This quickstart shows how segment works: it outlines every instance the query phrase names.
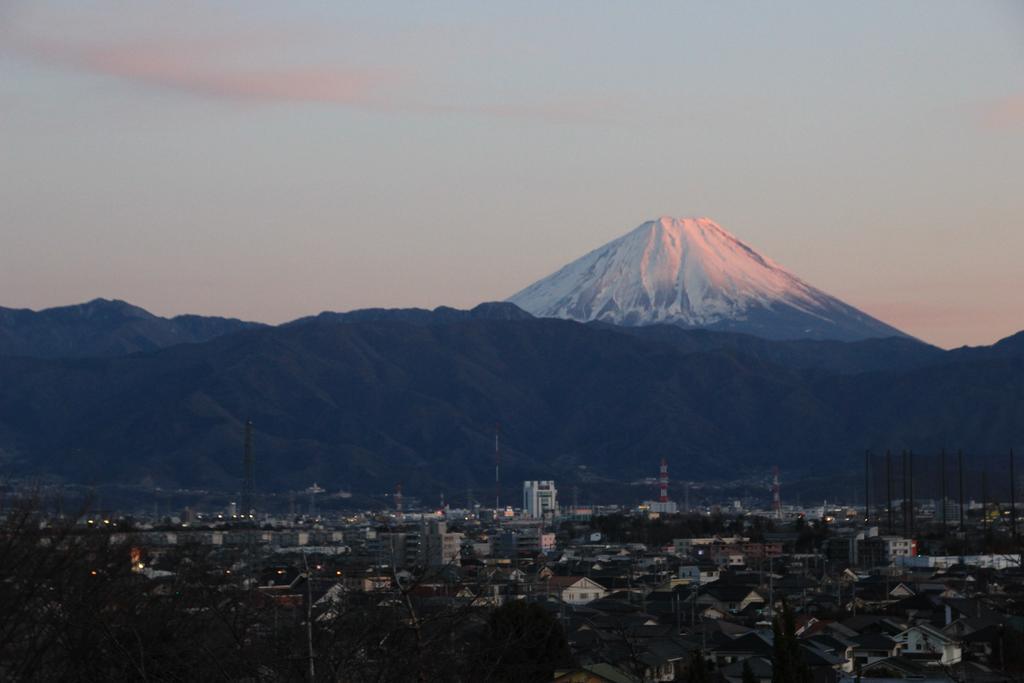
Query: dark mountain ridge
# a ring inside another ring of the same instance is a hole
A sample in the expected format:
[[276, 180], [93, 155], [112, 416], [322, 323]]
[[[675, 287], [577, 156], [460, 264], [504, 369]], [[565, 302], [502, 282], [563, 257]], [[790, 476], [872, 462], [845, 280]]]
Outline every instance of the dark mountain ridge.
[[469, 320], [528, 320], [534, 317], [514, 304], [506, 302], [484, 302], [468, 310], [458, 309], [446, 306], [439, 306], [434, 309], [408, 308], [391, 309], [381, 308], [359, 309], [347, 312], [324, 311], [314, 316], [302, 317], [285, 325], [305, 324], [313, 321], [349, 323], [354, 322], [379, 322], [386, 321], [419, 324], [439, 324]]
[[69, 359], [0, 358], [0, 469], [7, 475], [53, 474], [74, 481], [236, 489], [239, 480], [242, 424], [247, 417], [255, 421], [258, 485], [265, 490], [301, 489], [310, 484], [383, 491], [402, 481], [411, 494], [492, 486], [493, 425], [500, 421], [503, 434], [503, 481], [553, 477], [566, 484], [630, 480], [652, 475], [661, 456], [669, 458], [675, 479], [732, 478], [761, 474], [777, 463], [790, 475], [825, 475], [853, 467], [865, 448], [932, 450], [957, 447], [1002, 452], [1024, 436], [1024, 355], [1013, 341], [970, 351], [945, 352], [905, 338], [859, 342], [772, 342], [742, 335], [654, 327], [626, 328], [520, 316], [505, 305], [471, 312], [383, 312], [323, 315], [282, 326], [249, 328], [206, 341], [125, 356]]
[[201, 342], [226, 334], [262, 325], [229, 318], [184, 315], [168, 318], [157, 316], [141, 308], [119, 300], [95, 299], [86, 303], [40, 310], [0, 308], [0, 355], [51, 358], [118, 356], [143, 351], [150, 351], [179, 344]]

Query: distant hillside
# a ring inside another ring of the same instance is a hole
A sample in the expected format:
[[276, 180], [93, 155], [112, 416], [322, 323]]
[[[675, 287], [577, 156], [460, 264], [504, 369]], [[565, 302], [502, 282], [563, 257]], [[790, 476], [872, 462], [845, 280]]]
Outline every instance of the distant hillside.
[[844, 374], [883, 370], [905, 370], [948, 361], [954, 358], [940, 349], [907, 337], [879, 338], [848, 342], [829, 340], [770, 340], [748, 334], [683, 328], [668, 324], [628, 327], [621, 327], [598, 323], [590, 324], [650, 340], [666, 342], [685, 352], [730, 350], [765, 361], [796, 369], [813, 369]]
[[468, 310], [463, 310], [445, 306], [441, 306], [432, 310], [417, 308], [388, 309], [382, 308], [359, 309], [348, 312], [336, 312], [326, 311], [314, 316], [304, 317], [288, 323], [288, 326], [316, 321], [321, 322], [401, 322], [415, 324], [440, 324], [470, 320], [527, 320], [533, 317], [514, 304], [505, 302], [486, 302]]
[[260, 324], [225, 318], [188, 315], [166, 318], [154, 315], [143, 309], [119, 300], [96, 299], [83, 304], [40, 310], [0, 308], [0, 355], [26, 356], [44, 358], [105, 357], [159, 349], [183, 343], [200, 342], [241, 330], [260, 326]]
[[1013, 354], [1014, 343], [997, 344], [999, 351], [945, 352], [903, 338], [856, 343], [776, 342], [696, 331], [634, 330], [551, 319], [509, 319], [510, 308], [497, 317], [416, 315], [416, 323], [383, 313], [370, 320], [315, 318], [280, 327], [249, 329], [208, 341], [123, 357], [79, 359], [0, 358], [0, 474], [51, 473], [81, 482], [118, 482], [237, 489], [240, 474], [242, 422], [249, 416], [255, 422], [258, 487], [281, 490], [320, 485], [382, 491], [401, 481], [409, 494], [491, 489], [494, 423], [502, 423], [503, 477], [511, 492], [524, 477], [554, 477], [567, 485], [651, 476], [661, 456], [669, 459], [674, 478], [732, 478], [763, 473], [777, 463], [790, 476], [834, 473], [855, 464], [865, 448], [932, 450], [961, 447], [994, 453], [1024, 442], [1024, 353]]

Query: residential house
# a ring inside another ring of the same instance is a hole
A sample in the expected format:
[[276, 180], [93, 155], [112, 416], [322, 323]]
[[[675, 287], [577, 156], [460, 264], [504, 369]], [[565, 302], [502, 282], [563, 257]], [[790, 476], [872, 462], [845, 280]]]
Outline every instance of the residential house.
[[959, 641], [935, 627], [925, 623], [921, 623], [911, 626], [895, 636], [894, 640], [901, 645], [902, 653], [916, 655], [929, 654], [938, 658], [943, 666], [951, 666], [960, 662], [962, 657], [962, 649]]
[[552, 576], [537, 587], [550, 594], [559, 596], [564, 602], [574, 605], [583, 605], [606, 596], [608, 592], [606, 588], [588, 577], [576, 576]]

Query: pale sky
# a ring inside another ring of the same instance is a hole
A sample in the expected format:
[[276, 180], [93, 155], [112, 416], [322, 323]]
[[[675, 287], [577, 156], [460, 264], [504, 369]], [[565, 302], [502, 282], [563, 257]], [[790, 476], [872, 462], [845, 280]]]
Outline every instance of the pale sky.
[[465, 306], [504, 298], [584, 253], [658, 215], [708, 216], [806, 281], [926, 341], [945, 346], [988, 343], [1024, 328], [1024, 2], [596, 2], [189, 2], [0, 2], [0, 306], [40, 308], [102, 297], [125, 299], [164, 316], [187, 312], [278, 322], [317, 312], [375, 306]]

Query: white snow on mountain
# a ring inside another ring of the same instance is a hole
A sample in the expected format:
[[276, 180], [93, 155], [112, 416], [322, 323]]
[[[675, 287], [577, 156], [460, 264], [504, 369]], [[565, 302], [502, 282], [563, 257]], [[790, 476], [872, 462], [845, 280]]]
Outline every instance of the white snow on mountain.
[[662, 218], [644, 223], [625, 235], [593, 251], [512, 296], [509, 300], [535, 316], [565, 318], [585, 322], [598, 320], [623, 325], [670, 323], [684, 326], [741, 331], [772, 338], [819, 338], [852, 339], [903, 335], [899, 331], [818, 290], [754, 250], [708, 218]]

